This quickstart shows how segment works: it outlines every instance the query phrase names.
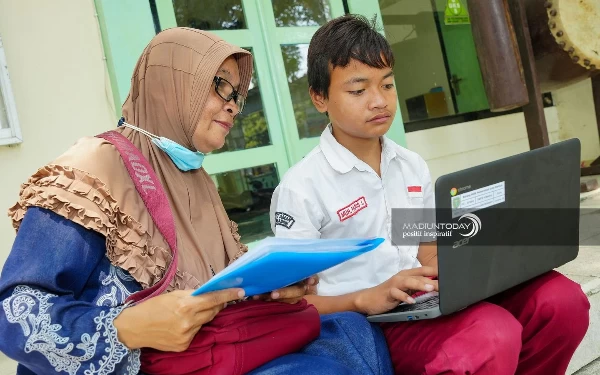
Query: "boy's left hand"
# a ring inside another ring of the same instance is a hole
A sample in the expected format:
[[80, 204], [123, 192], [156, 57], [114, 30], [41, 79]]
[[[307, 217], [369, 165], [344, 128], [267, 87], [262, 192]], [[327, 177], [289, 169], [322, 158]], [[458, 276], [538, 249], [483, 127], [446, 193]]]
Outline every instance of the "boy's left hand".
[[252, 297], [253, 300], [274, 301], [282, 302], [292, 304], [299, 302], [307, 294], [316, 294], [316, 287], [318, 283], [318, 276], [313, 276], [305, 280], [290, 286], [264, 294], [258, 295]]
[[319, 276], [317, 275], [313, 275], [311, 278], [307, 279], [308, 283], [308, 288], [306, 294], [309, 295], [317, 295], [317, 289], [319, 281]]

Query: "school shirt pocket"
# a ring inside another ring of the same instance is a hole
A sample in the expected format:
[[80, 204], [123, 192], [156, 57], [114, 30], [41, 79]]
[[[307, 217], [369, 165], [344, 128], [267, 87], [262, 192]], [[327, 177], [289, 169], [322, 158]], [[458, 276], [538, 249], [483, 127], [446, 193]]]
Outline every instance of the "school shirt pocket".
[[410, 204], [412, 208], [423, 208], [424, 206], [424, 200], [423, 196], [419, 197], [409, 197], [409, 204]]

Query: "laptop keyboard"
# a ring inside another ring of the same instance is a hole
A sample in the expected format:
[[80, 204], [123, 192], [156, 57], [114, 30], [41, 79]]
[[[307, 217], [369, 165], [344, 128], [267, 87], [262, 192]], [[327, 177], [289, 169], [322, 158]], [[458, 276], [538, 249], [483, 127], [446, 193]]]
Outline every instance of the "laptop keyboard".
[[419, 300], [418, 298], [416, 304], [409, 304], [403, 303], [393, 310], [393, 312], [405, 312], [410, 311], [423, 310], [433, 308], [439, 306], [439, 294], [435, 293], [434, 295], [428, 296], [424, 299]]

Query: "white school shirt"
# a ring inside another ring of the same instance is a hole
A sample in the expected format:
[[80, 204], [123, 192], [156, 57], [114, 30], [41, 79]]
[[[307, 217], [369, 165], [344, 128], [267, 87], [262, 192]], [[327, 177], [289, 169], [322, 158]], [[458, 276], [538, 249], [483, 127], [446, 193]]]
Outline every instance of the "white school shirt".
[[421, 266], [417, 259], [418, 243], [410, 246], [394, 246], [391, 242], [391, 209], [412, 207], [434, 209], [434, 200], [430, 174], [426, 163], [419, 155], [400, 146], [386, 137], [382, 137], [381, 177], [369, 166], [336, 141], [328, 125], [320, 137], [320, 144], [287, 172], [273, 194], [270, 211], [271, 227], [276, 237], [295, 238], [341, 238], [382, 237], [386, 240], [376, 249], [325, 271], [319, 274], [318, 294], [328, 296], [345, 294], [379, 285], [400, 271]]

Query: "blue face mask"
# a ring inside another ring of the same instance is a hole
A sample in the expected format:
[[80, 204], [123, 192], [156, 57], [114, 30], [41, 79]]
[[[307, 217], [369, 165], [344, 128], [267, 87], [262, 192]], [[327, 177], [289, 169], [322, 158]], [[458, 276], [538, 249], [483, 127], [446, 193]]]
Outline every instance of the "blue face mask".
[[175, 165], [182, 171], [186, 171], [198, 169], [201, 167], [204, 159], [204, 154], [198, 151], [194, 152], [165, 137], [160, 137], [156, 138], [152, 138], [152, 142], [169, 156]]
[[121, 120], [118, 124], [137, 131], [149, 137], [155, 145], [169, 156], [178, 169], [185, 172], [185, 171], [194, 170], [201, 168], [205, 155], [198, 151], [194, 152], [167, 138], [163, 137], [159, 137], [155, 135]]

